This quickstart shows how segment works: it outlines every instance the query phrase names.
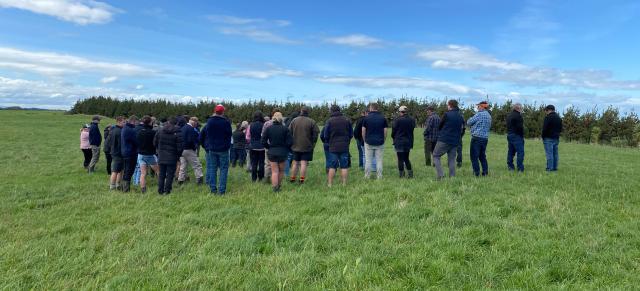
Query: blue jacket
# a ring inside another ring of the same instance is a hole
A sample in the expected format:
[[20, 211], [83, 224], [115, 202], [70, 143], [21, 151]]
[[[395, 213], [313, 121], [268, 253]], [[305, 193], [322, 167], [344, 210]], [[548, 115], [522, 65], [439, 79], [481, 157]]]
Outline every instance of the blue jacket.
[[89, 129], [89, 139], [90, 145], [95, 146], [100, 146], [102, 141], [102, 135], [98, 126], [98, 123], [92, 122]]
[[442, 142], [447, 144], [456, 146], [460, 144], [461, 141], [462, 131], [464, 124], [464, 120], [458, 108], [446, 112], [443, 116], [440, 123], [439, 128], [438, 142]]
[[193, 128], [190, 124], [187, 124], [182, 127], [181, 131], [182, 131], [183, 146], [184, 150], [196, 150], [199, 144], [199, 141], [200, 135], [197, 129]]
[[124, 158], [137, 157], [137, 133], [135, 129], [135, 125], [127, 123], [123, 128], [121, 134], [121, 149], [122, 157]]
[[231, 143], [232, 133], [231, 124], [229, 120], [222, 116], [216, 115], [208, 119], [207, 123], [202, 132], [202, 139], [204, 143], [206, 151], [221, 152], [227, 151], [231, 148]]
[[469, 125], [471, 129], [471, 135], [474, 137], [485, 138], [486, 140], [489, 136], [489, 133], [491, 128], [492, 120], [491, 116], [488, 110], [477, 111], [477, 113], [467, 121], [467, 125]]
[[366, 128], [366, 132], [364, 138], [365, 143], [374, 146], [384, 145], [384, 129], [388, 127], [388, 124], [386, 119], [380, 112], [374, 111], [368, 114], [363, 120], [363, 127]]

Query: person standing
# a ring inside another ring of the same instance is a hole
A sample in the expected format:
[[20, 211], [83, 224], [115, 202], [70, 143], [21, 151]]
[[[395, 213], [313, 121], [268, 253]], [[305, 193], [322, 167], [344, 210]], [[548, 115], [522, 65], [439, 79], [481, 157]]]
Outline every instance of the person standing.
[[522, 115], [522, 104], [516, 102], [512, 107], [512, 112], [506, 117], [507, 136], [508, 146], [507, 165], [510, 172], [516, 170], [513, 162], [514, 156], [517, 156], [516, 160], [518, 172], [524, 172], [524, 164], [523, 164], [525, 152], [524, 151], [524, 128]]
[[271, 180], [272, 188], [273, 192], [279, 192], [281, 188], [284, 175], [285, 162], [289, 153], [291, 145], [293, 144], [293, 138], [288, 128], [283, 125], [283, 117], [281, 112], [275, 112], [271, 120], [273, 121], [271, 126], [262, 134], [261, 139], [264, 148], [269, 150], [267, 152], [270, 163], [271, 171], [272, 171]]
[[461, 140], [462, 130], [464, 126], [464, 121], [459, 111], [458, 101], [452, 99], [447, 102], [448, 111], [443, 116], [439, 125], [438, 130], [439, 130], [437, 142], [433, 154], [433, 158], [437, 176], [437, 180], [441, 180], [444, 176], [441, 163], [441, 157], [446, 154], [447, 154], [449, 173], [450, 178], [455, 176], [456, 166], [456, 160], [457, 148]]
[[432, 161], [433, 151], [435, 147], [437, 141], [438, 133], [438, 129], [440, 122], [440, 118], [435, 112], [434, 107], [430, 106], [427, 109], [427, 118], [425, 124], [425, 129], [423, 134], [424, 138], [424, 144], [425, 162], [427, 167], [434, 166]]
[[[205, 135], [203, 138], [207, 139], [207, 149], [208, 154], [207, 167], [207, 172], [210, 172], [210, 189], [212, 194], [225, 195], [229, 163], [229, 150], [231, 146], [232, 130], [230, 121], [224, 115], [225, 110], [224, 106], [219, 104], [215, 107], [213, 116], [209, 118], [205, 127]], [[220, 179], [218, 185], [218, 170]]]
[[198, 121], [198, 117], [191, 117], [186, 125], [181, 128], [181, 132], [183, 140], [183, 151], [180, 160], [180, 165], [178, 179], [178, 184], [184, 183], [187, 175], [187, 168], [189, 165], [193, 169], [197, 185], [201, 185], [203, 182], [203, 175], [202, 166], [198, 157], [197, 152], [199, 145], [200, 136], [199, 132], [196, 128]]
[[136, 133], [137, 117], [133, 115], [129, 117], [128, 121], [125, 126], [122, 130], [121, 135], [121, 140], [122, 144], [121, 149], [124, 167], [122, 179], [123, 192], [129, 192], [131, 184], [131, 179], [134, 173], [137, 163], [137, 148]]
[[83, 166], [85, 170], [89, 169], [90, 162], [92, 158], [92, 152], [90, 142], [90, 131], [89, 126], [85, 124], [81, 129], [80, 134], [80, 148], [83, 153], [84, 159]]
[[256, 111], [253, 116], [253, 120], [245, 134], [245, 138], [249, 146], [250, 150], [251, 176], [252, 182], [262, 181], [264, 177], [264, 169], [265, 151], [261, 141], [262, 141], [262, 129], [264, 125], [264, 119], [262, 111]]
[[323, 139], [328, 143], [328, 174], [327, 181], [328, 187], [332, 187], [335, 175], [338, 168], [340, 168], [340, 173], [342, 185], [346, 185], [348, 176], [348, 170], [350, 166], [349, 160], [350, 158], [349, 148], [351, 139], [353, 136], [353, 130], [351, 121], [342, 114], [339, 106], [334, 104], [331, 108], [331, 116], [328, 121], [327, 121], [323, 130]]
[[[285, 168], [284, 173], [285, 171], [285, 177], [289, 177], [290, 175], [290, 168], [293, 161], [293, 154], [290, 148], [289, 147], [289, 152], [287, 156], [287, 160], [285, 162]], [[288, 128], [293, 120], [294, 119], [299, 116], [299, 111], [295, 110], [283, 121], [283, 125]]]
[[360, 117], [356, 120], [354, 130], [353, 129], [354, 135], [354, 139], [356, 140], [356, 144], [358, 151], [359, 162], [359, 166], [360, 170], [364, 170], [365, 166], [365, 156], [364, 143], [364, 139], [362, 135], [362, 127], [363, 121], [366, 115], [366, 110], [362, 110], [360, 113]]
[[[273, 118], [272, 118], [275, 113], [281, 112], [279, 108], [275, 107], [272, 111], [270, 117], [265, 118], [266, 120], [262, 128], [261, 137], [265, 133], [268, 128], [273, 125]], [[270, 162], [268, 158], [268, 150], [269, 149], [265, 148], [265, 155], [264, 168], [265, 176], [267, 183], [268, 183], [271, 177], [271, 169]]]
[[[466, 124], [470, 126], [471, 133], [470, 156], [473, 171], [475, 176], [488, 176], [488, 164], [486, 156], [486, 151], [488, 142], [489, 134], [491, 127], [492, 119], [488, 109], [490, 105], [485, 100], [476, 105], [477, 107], [477, 113], [468, 120]], [[480, 172], [480, 164], [482, 168], [482, 172]]]
[[397, 155], [398, 163], [399, 177], [401, 178], [405, 177], [405, 166], [407, 171], [406, 174], [409, 179], [414, 177], [411, 163], [409, 158], [410, 156], [410, 151], [413, 147], [414, 139], [414, 130], [416, 126], [416, 120], [407, 114], [408, 110], [407, 106], [400, 106], [399, 111], [400, 116], [392, 123], [392, 138], [394, 147]]
[[243, 168], [245, 163], [246, 155], [245, 149], [247, 144], [246, 140], [246, 136], [245, 129], [242, 124], [238, 124], [236, 130], [234, 131], [232, 136], [233, 140], [232, 150], [235, 154], [234, 157], [236, 158], [231, 160], [231, 165], [235, 168], [237, 164], [241, 168]]
[[460, 141], [458, 146], [457, 147], [457, 154], [456, 156], [457, 168], [461, 168], [462, 167], [463, 155], [463, 139], [466, 132], [465, 122], [466, 124], [466, 122], [462, 113], [461, 111], [460, 113], [463, 122], [461, 130]]
[[106, 171], [108, 175], [111, 175], [111, 168], [112, 158], [110, 150], [111, 150], [111, 145], [109, 137], [110, 137], [110, 132], [113, 126], [109, 124], [104, 128], [104, 131], [103, 135], [104, 141], [103, 150], [105, 154], [106, 166]]
[[110, 142], [110, 150], [112, 158], [112, 164], [110, 182], [110, 190], [114, 190], [121, 189], [120, 183], [122, 179], [122, 173], [124, 166], [123, 158], [122, 153], [122, 130], [126, 119], [122, 116], [118, 116], [116, 119], [116, 124], [111, 128], [109, 136]]
[[97, 116], [93, 116], [91, 124], [89, 130], [89, 139], [92, 152], [92, 158], [89, 165], [88, 170], [89, 173], [93, 173], [95, 170], [95, 166], [99, 160], [100, 154], [100, 148], [102, 141], [102, 136], [99, 127], [100, 117], [96, 115]]
[[373, 166], [373, 159], [375, 158], [377, 169], [376, 168], [377, 175], [377, 179], [381, 179], [383, 172], [383, 162], [384, 144], [387, 134], [388, 123], [386, 119], [378, 110], [378, 103], [371, 103], [369, 106], [369, 112], [363, 121], [362, 132], [362, 136], [364, 137], [365, 147], [365, 179], [369, 179]]
[[543, 141], [547, 162], [546, 171], [551, 172], [557, 171], [559, 158], [558, 149], [560, 135], [563, 129], [563, 125], [561, 117], [556, 113], [554, 105], [546, 105], [545, 110], [546, 116], [543, 123], [542, 134]]
[[176, 125], [176, 118], [172, 118], [167, 122], [163, 126], [157, 133], [154, 138], [154, 144], [158, 157], [159, 170], [158, 177], [158, 195], [169, 195], [172, 190], [172, 186], [176, 170], [177, 164], [183, 150], [182, 133]]
[[155, 154], [156, 154], [156, 147], [154, 144], [156, 133], [153, 128], [152, 120], [150, 116], [144, 116], [142, 120], [143, 127], [137, 132], [136, 141], [138, 146], [137, 151], [138, 155], [137, 158], [137, 162], [140, 168], [140, 177], [139, 182], [142, 193], [146, 193], [147, 190], [146, 175], [150, 168], [157, 174], [159, 170]]
[[319, 135], [319, 128], [315, 121], [309, 117], [309, 110], [306, 106], [302, 106], [299, 116], [292, 121], [289, 127], [293, 137], [293, 146], [292, 144], [293, 158], [294, 162], [291, 171], [290, 182], [296, 182], [299, 169], [300, 177], [299, 183], [302, 184], [305, 182], [308, 162], [313, 160], [313, 154]]

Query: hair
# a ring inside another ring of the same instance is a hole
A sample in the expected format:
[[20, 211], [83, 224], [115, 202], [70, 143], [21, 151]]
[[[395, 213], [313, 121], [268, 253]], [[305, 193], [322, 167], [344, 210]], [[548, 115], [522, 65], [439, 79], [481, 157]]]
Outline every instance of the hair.
[[302, 106], [300, 110], [300, 114], [303, 115], [308, 115], [309, 111], [309, 108], [305, 106]]
[[335, 104], [330, 107], [330, 111], [333, 113], [338, 112], [340, 112], [341, 108], [336, 104]]
[[169, 124], [173, 126], [177, 124], [177, 118], [175, 117], [170, 117], [168, 121]]
[[146, 115], [142, 117], [142, 123], [147, 126], [151, 125], [152, 122], [152, 118], [150, 116]]
[[272, 121], [273, 120], [275, 122], [282, 123], [283, 121], [283, 116], [281, 112], [275, 112], [273, 115]]
[[191, 121], [197, 122], [200, 120], [196, 117], [194, 116], [188, 119]]
[[379, 108], [377, 103], [373, 102], [369, 104], [369, 110], [372, 111], [377, 111], [378, 109]]
[[447, 102], [447, 103], [450, 107], [454, 108], [458, 108], [459, 104], [457, 100], [453, 99], [452, 99]]
[[516, 103], [512, 105], [512, 109], [515, 110], [522, 110], [523, 107], [521, 103]]
[[253, 121], [256, 122], [263, 122], [265, 121], [263, 113], [260, 111], [255, 111], [253, 115]]
[[274, 108], [273, 108], [271, 112], [271, 116], [272, 116], [276, 113], [281, 112], [280, 108], [276, 107]]
[[435, 111], [435, 108], [433, 106], [429, 106], [425, 109], [428, 111], [433, 111], [431, 112]]
[[163, 123], [169, 122], [167, 121], [169, 120], [165, 117], [164, 117], [160, 119], [160, 122]]
[[116, 119], [117, 122], [121, 122], [125, 120], [125, 117], [123, 116], [117, 116]]
[[128, 119], [129, 122], [132, 123], [136, 122], [138, 119], [136, 115], [131, 115]]

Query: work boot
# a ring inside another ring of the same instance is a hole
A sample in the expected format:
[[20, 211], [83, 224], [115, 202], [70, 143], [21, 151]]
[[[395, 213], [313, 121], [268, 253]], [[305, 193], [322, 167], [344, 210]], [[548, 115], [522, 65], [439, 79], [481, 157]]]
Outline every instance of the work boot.
[[412, 170], [408, 170], [407, 172], [409, 180], [410, 179], [414, 177], [413, 172]]
[[116, 190], [116, 184], [110, 184], [109, 186], [109, 190]]
[[405, 176], [405, 171], [404, 170], [400, 170], [399, 173], [399, 178], [404, 178]]
[[196, 184], [198, 185], [202, 185], [203, 183], [203, 178], [201, 177], [196, 179]]
[[123, 181], [122, 184], [122, 191], [125, 192], [129, 192], [130, 190], [130, 181]]

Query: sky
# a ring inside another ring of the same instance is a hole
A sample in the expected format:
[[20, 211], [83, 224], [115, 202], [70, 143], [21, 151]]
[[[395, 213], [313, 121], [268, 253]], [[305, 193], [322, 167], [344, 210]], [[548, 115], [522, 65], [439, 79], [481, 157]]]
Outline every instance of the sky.
[[616, 106], [626, 113], [640, 108], [640, 2], [635, 0], [586, 1], [504, 0], [462, 0], [442, 1], [394, 0], [313, 1], [297, 0], [252, 1], [240, 0], [228, 1], [0, 0], [0, 106], [17, 106], [67, 110], [79, 99], [97, 95], [128, 99], [163, 99], [180, 102], [265, 100], [270, 101], [294, 101], [307, 103], [369, 101], [406, 97], [435, 99], [456, 98], [467, 104], [485, 100], [499, 103], [510, 100], [535, 104], [554, 104], [561, 109], [574, 106], [584, 110]]

